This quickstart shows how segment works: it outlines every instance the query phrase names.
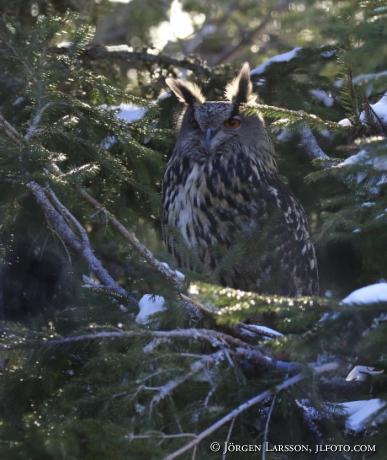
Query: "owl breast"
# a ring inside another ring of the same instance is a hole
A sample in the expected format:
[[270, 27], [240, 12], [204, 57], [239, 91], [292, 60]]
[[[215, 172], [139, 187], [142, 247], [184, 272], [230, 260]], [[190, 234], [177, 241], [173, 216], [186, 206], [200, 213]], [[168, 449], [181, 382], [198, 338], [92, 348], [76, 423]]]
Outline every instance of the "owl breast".
[[[211, 266], [215, 267], [215, 260], [210, 254], [209, 248], [215, 244], [220, 244], [229, 247], [234, 243], [236, 234], [243, 231], [243, 227], [249, 223], [253, 209], [258, 209], [257, 203], [251, 201], [251, 197], [242, 182], [249, 181], [247, 171], [238, 171], [237, 165], [227, 155], [223, 154], [199, 163], [189, 159], [187, 170], [182, 171], [179, 165], [179, 159], [178, 154], [171, 162], [166, 172], [164, 182], [164, 213], [163, 220], [165, 224], [174, 226], [181, 234], [188, 247], [196, 252], [202, 262]], [[237, 173], [243, 173], [242, 177]], [[249, 178], [252, 182], [252, 174]]]
[[[259, 160], [252, 158], [245, 146], [233, 142], [231, 146], [223, 147], [223, 153], [204, 157], [197, 161], [192, 153], [185, 155], [178, 149], [172, 156], [164, 177], [163, 194], [163, 219], [164, 235], [169, 251], [173, 253], [181, 267], [192, 268], [189, 257], [184, 257], [181, 247], [168, 229], [176, 229], [189, 250], [193, 252], [203, 264], [212, 270], [217, 268], [228, 251], [238, 244], [248, 250], [249, 254], [234, 263], [220, 275], [220, 283], [239, 289], [270, 292], [277, 288], [282, 294], [285, 290], [277, 286], [269, 287], [275, 270], [278, 274], [281, 265], [279, 249], [284, 248], [284, 242], [271, 248], [271, 252], [279, 252], [277, 257], [269, 256], [270, 248], [256, 248], [251, 253], [246, 246], [250, 239], [258, 235], [278, 209], [282, 213], [280, 224], [274, 219], [270, 229], [273, 233], [272, 238], [286, 235], [288, 229], [284, 228], [285, 222], [285, 212], [289, 221], [296, 218], [289, 208], [293, 203], [288, 204], [286, 210], [282, 212], [279, 192], [275, 185], [276, 180], [263, 173]], [[293, 289], [294, 296], [298, 289]]]

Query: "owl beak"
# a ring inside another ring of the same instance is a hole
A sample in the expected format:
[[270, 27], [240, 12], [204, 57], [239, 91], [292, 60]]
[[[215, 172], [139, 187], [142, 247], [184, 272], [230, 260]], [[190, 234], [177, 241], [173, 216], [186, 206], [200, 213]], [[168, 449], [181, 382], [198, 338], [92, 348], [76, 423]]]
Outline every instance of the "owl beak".
[[204, 140], [204, 144], [205, 148], [209, 153], [211, 149], [211, 142], [213, 138], [215, 133], [212, 132], [210, 128], [209, 128], [205, 131]]

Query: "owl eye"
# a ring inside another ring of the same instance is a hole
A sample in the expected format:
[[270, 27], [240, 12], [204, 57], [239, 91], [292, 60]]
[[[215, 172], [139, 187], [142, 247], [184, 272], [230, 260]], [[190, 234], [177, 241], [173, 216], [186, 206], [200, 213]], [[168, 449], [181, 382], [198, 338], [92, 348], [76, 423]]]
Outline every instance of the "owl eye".
[[199, 126], [198, 122], [194, 119], [192, 121], [192, 125], [193, 129], [197, 129]]
[[236, 118], [237, 117], [233, 117], [229, 119], [228, 118], [225, 122], [224, 120], [224, 126], [226, 126], [228, 128], [234, 129], [239, 127], [241, 123], [240, 119]]

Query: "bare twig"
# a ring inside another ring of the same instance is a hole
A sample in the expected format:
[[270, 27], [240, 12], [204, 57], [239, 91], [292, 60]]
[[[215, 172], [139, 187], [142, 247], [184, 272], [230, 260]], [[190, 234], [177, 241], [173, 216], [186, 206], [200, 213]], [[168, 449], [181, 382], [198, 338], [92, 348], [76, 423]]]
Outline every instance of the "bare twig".
[[204, 329], [190, 329], [163, 331], [152, 330], [130, 331], [106, 332], [101, 332], [93, 334], [87, 334], [44, 341], [44, 345], [56, 345], [104, 339], [113, 339], [129, 337], [141, 337], [154, 339], [158, 338], [180, 340], [200, 340], [209, 344], [213, 347], [227, 352], [236, 359], [242, 359], [253, 364], [255, 366], [259, 366], [261, 370], [279, 369], [285, 371], [292, 371], [298, 368], [299, 364], [295, 363], [278, 361], [262, 353], [257, 346], [250, 345], [243, 341], [237, 338], [219, 331]]
[[183, 383], [194, 375], [206, 368], [210, 364], [218, 362], [220, 360], [224, 359], [224, 354], [223, 349], [211, 355], [205, 355], [200, 359], [192, 364], [191, 365], [191, 371], [172, 380], [171, 380], [166, 384], [158, 388], [159, 392], [158, 395], [154, 396], [150, 404], [150, 410], [149, 412], [151, 417], [153, 404], [157, 403], [163, 399], [168, 395], [178, 386]]
[[179, 294], [182, 299], [194, 305], [200, 309], [204, 312], [212, 316], [215, 316], [217, 312], [218, 311], [202, 304], [194, 299], [191, 298], [182, 293], [181, 293]]
[[29, 140], [36, 134], [38, 125], [39, 125], [41, 118], [45, 110], [49, 107], [53, 105], [53, 104], [54, 103], [50, 102], [38, 109], [36, 114], [25, 136], [25, 140]]
[[268, 433], [269, 425], [276, 398], [276, 396], [275, 395], [272, 399], [272, 402], [267, 417], [264, 434], [263, 443], [262, 460], [265, 460], [266, 458], [266, 448], [265, 448], [268, 437]]
[[[208, 436], [225, 424], [234, 419], [240, 414], [269, 397], [277, 392], [284, 390], [296, 384], [306, 378], [310, 374], [300, 373], [278, 385], [272, 390], [268, 390], [249, 400], [242, 404], [218, 421], [199, 434], [195, 439], [176, 451], [165, 457], [164, 460], [172, 460], [178, 457], [185, 452], [195, 446]], [[339, 363], [328, 363], [314, 368], [314, 372], [318, 374], [334, 370], [339, 367]]]
[[[227, 436], [226, 441], [225, 440], [226, 445], [228, 444], [231, 437], [232, 432], [233, 428], [236, 418], [236, 417], [232, 419]], [[222, 456], [222, 460], [226, 460], [226, 452], [224, 452]], [[196, 445], [195, 447], [197, 447]]]
[[316, 140], [308, 124], [307, 123], [301, 133], [301, 139], [300, 146], [304, 148], [310, 158], [329, 158], [318, 145]]
[[18, 132], [5, 120], [1, 114], [0, 115], [0, 131], [1, 131], [13, 142], [20, 148], [23, 148], [25, 145], [22, 140], [21, 140]]
[[124, 437], [126, 438], [130, 440], [130, 441], [140, 439], [151, 439], [158, 438], [162, 441], [165, 439], [174, 439], [178, 438], [191, 437], [195, 439], [196, 435], [192, 433], [170, 434], [169, 435], [159, 432], [155, 432], [155, 433], [139, 435], [130, 434]]
[[182, 289], [182, 279], [177, 275], [175, 271], [170, 269], [156, 259], [151, 252], [144, 245], [140, 243], [134, 235], [129, 231], [116, 219], [94, 198], [85, 190], [81, 188], [76, 188], [79, 195], [83, 198], [94, 208], [103, 210], [106, 214], [110, 226], [119, 232], [131, 245], [149, 264], [151, 266], [161, 273], [166, 279], [173, 282], [178, 289]]
[[0, 40], [0, 44], [1, 43], [5, 44], [12, 52], [14, 56], [9, 56], [20, 61], [32, 79], [34, 83], [38, 83], [38, 81], [35, 75], [28, 62], [22, 57], [21, 57], [17, 51], [8, 41]]
[[[112, 277], [107, 272], [103, 267], [101, 263], [95, 256], [92, 249], [86, 232], [77, 220], [64, 206], [50, 189], [42, 187], [34, 181], [30, 181], [25, 185], [32, 193], [36, 200], [43, 210], [48, 221], [56, 230], [64, 241], [85, 258], [89, 264], [91, 270], [104, 286], [108, 287], [110, 291], [122, 297], [133, 300], [126, 290], [116, 284]], [[77, 228], [81, 235], [81, 239], [78, 238], [64, 218], [66, 218], [71, 221], [73, 225]]]
[[[272, 11], [270, 11], [261, 22], [259, 25], [252, 30], [248, 32], [243, 34], [242, 37], [238, 43], [234, 45], [230, 45], [211, 62], [211, 68], [225, 63], [233, 59], [240, 51], [243, 46], [249, 45], [257, 38], [262, 34], [265, 29], [270, 23], [274, 21], [274, 15], [271, 15]], [[279, 12], [287, 9], [290, 2], [290, 0], [280, 0], [279, 4], [275, 11]]]

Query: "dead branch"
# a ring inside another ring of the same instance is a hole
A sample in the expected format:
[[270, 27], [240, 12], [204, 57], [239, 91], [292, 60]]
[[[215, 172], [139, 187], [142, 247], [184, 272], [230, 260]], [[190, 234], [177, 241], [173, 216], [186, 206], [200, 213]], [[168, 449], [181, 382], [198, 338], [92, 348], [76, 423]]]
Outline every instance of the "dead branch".
[[[259, 25], [252, 30], [248, 32], [243, 34], [240, 40], [237, 44], [229, 46], [221, 53], [211, 63], [211, 68], [225, 63], [231, 60], [236, 57], [242, 48], [247, 45], [251, 45], [255, 39], [259, 37], [270, 23], [274, 21], [275, 17], [271, 14], [272, 12], [271, 10], [270, 13], [266, 15]], [[290, 0], [281, 0], [278, 6], [275, 11], [279, 12], [287, 9], [290, 2]]]
[[[121, 297], [128, 299], [135, 300], [122, 287], [118, 286], [112, 278], [103, 267], [101, 263], [95, 256], [92, 249], [86, 232], [77, 220], [58, 199], [50, 188], [43, 188], [33, 180], [26, 184], [27, 189], [29, 189], [42, 209], [48, 222], [52, 225], [64, 241], [84, 258], [89, 264], [91, 270], [104, 286], [108, 287], [110, 291]], [[75, 234], [68, 221], [72, 223], [80, 233], [81, 237], [79, 237]]]
[[20, 148], [23, 148], [25, 145], [21, 139], [20, 141], [19, 134], [19, 133], [7, 122], [0, 113], [0, 131], [1, 131], [16, 145]]
[[78, 194], [90, 204], [93, 208], [103, 210], [106, 214], [109, 224], [113, 228], [119, 232], [131, 245], [148, 263], [151, 266], [158, 271], [168, 280], [172, 282], [180, 290], [182, 287], [182, 279], [177, 275], [175, 271], [170, 269], [156, 259], [151, 252], [144, 245], [140, 243], [134, 235], [129, 231], [116, 219], [94, 198], [85, 190], [81, 188], [77, 188]]
[[191, 437], [196, 438], [196, 435], [192, 433], [168, 434], [170, 435], [165, 434], [161, 432], [154, 432], [156, 433], [139, 435], [128, 434], [128, 435], [124, 437], [130, 440], [130, 441], [138, 439], [150, 439], [159, 438], [162, 440], [161, 441], [165, 439], [173, 439], [187, 437]]
[[[178, 457], [189, 449], [193, 448], [204, 439], [225, 424], [234, 419], [239, 415], [253, 406], [263, 401], [270, 396], [278, 392], [286, 389], [294, 385], [308, 377], [310, 375], [305, 373], [300, 373], [278, 385], [272, 390], [268, 390], [249, 400], [242, 404], [198, 435], [196, 438], [181, 448], [167, 456], [166, 456], [164, 460], [172, 460]], [[316, 367], [313, 369], [316, 374], [318, 374], [334, 370], [340, 367], [338, 363], [333, 362]]]
[[203, 355], [201, 359], [198, 360], [191, 365], [191, 371], [176, 378], [170, 381], [164, 385], [157, 388], [159, 392], [156, 396], [153, 397], [150, 406], [150, 416], [152, 413], [152, 408], [154, 403], [157, 403], [162, 400], [167, 396], [178, 386], [183, 383], [187, 380], [206, 368], [209, 364], [213, 364], [225, 358], [223, 350], [221, 350], [211, 355]]
[[299, 364], [295, 363], [278, 361], [266, 355], [260, 351], [259, 347], [248, 344], [242, 340], [225, 333], [213, 330], [205, 329], [188, 329], [167, 331], [147, 330], [134, 331], [102, 332], [91, 334], [87, 334], [56, 339], [48, 340], [44, 342], [44, 346], [55, 345], [63, 345], [73, 343], [105, 339], [113, 339], [129, 337], [140, 337], [153, 339], [200, 340], [207, 343], [212, 347], [222, 350], [226, 353], [238, 360], [242, 359], [249, 362], [255, 366], [259, 366], [262, 370], [276, 369], [288, 372], [298, 368]]

